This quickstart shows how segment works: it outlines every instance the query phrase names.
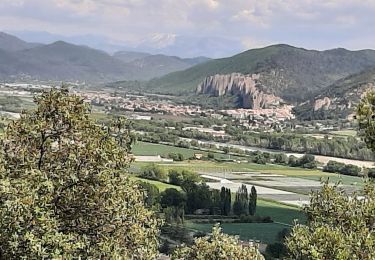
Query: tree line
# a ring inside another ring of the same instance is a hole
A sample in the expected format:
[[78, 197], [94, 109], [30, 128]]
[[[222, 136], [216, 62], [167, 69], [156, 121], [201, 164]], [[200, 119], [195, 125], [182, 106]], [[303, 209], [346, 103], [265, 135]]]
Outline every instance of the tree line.
[[147, 121], [148, 122], [136, 121], [133, 126], [135, 130], [149, 133], [139, 138], [152, 142], [163, 142], [178, 143], [180, 137], [206, 141], [213, 141], [237, 144], [256, 147], [291, 152], [312, 154], [352, 159], [363, 160], [374, 160], [373, 153], [367, 147], [365, 142], [361, 141], [354, 137], [335, 137], [329, 138], [326, 136], [322, 139], [316, 138], [295, 133], [273, 133], [248, 131], [236, 126], [231, 126], [230, 123], [225, 127], [225, 131], [228, 136], [224, 137], [215, 137], [211, 134], [202, 132], [195, 130], [182, 130], [183, 123], [179, 123], [178, 127], [171, 129], [164, 126], [165, 122]]

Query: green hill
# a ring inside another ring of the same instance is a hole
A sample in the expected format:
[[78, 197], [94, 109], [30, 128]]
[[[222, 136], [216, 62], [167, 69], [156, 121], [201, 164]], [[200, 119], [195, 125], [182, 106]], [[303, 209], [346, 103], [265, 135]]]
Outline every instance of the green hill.
[[267, 47], [249, 50], [234, 56], [227, 58], [212, 60], [192, 67], [183, 71], [171, 73], [158, 79], [151, 80], [143, 86], [147, 91], [168, 94], [191, 94], [195, 92], [197, 86], [205, 77], [217, 74], [227, 74], [235, 72], [246, 74], [251, 74], [255, 73], [260, 74], [260, 82], [269, 92], [281, 97], [290, 102], [302, 102], [309, 98], [317, 91], [321, 90], [338, 80], [361, 71], [367, 68], [375, 67], [375, 51], [371, 50], [351, 51], [344, 49], [336, 49], [324, 51], [307, 50], [286, 45], [275, 45]]

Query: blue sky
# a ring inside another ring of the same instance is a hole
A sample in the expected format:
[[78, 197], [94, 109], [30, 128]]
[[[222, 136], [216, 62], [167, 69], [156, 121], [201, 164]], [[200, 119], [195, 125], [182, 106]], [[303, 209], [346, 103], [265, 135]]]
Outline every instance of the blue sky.
[[[201, 0], [0, 0], [0, 30], [11, 32], [29, 31], [34, 32], [42, 31], [64, 36], [87, 35], [99, 36], [112, 44], [141, 49], [154, 49], [183, 55], [184, 50], [189, 55], [199, 54], [210, 49], [217, 48], [216, 52], [212, 52], [211, 56], [227, 56], [241, 50], [266, 46], [271, 44], [284, 43], [310, 49], [329, 49], [339, 47], [351, 49], [375, 49], [375, 35], [372, 30], [375, 25], [375, 0]], [[196, 44], [181, 44], [188, 40]], [[176, 50], [172, 47], [180, 43]], [[201, 44], [203, 50], [198, 50]]]

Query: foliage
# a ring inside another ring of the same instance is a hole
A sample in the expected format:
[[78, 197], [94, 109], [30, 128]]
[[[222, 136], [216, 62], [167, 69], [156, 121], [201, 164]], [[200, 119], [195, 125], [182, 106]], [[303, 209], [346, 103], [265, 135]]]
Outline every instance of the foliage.
[[183, 170], [175, 169], [170, 169], [168, 173], [169, 181], [171, 184], [180, 186], [183, 182], [188, 181], [190, 181], [196, 183], [200, 182], [201, 180], [200, 176], [196, 173], [188, 170], [182, 169]]
[[[320, 155], [362, 160], [373, 160], [373, 155], [371, 150], [366, 147], [366, 144], [353, 137], [334, 137], [321, 139], [292, 132], [275, 133], [261, 132], [250, 132], [238, 125], [232, 122], [227, 122], [225, 130], [228, 135], [224, 140], [220, 137], [215, 137], [211, 134], [188, 130], [165, 128], [164, 123], [159, 120], [153, 120], [145, 122], [135, 122], [134, 126], [134, 130], [147, 132], [147, 134], [139, 137], [143, 140], [157, 143], [161, 141], [172, 143], [176, 145], [179, 137], [198, 140], [225, 142], [226, 143], [240, 143], [243, 145], [278, 150], [282, 151]], [[225, 146], [221, 149], [227, 153], [235, 150]], [[263, 163], [268, 158], [259, 157], [260, 162]], [[183, 142], [181, 146], [189, 147], [189, 143]], [[185, 159], [189, 157], [184, 154]], [[172, 151], [168, 151], [167, 154]]]
[[249, 214], [253, 216], [254, 216], [256, 212], [257, 198], [257, 192], [255, 187], [253, 186], [252, 186], [250, 195], [249, 196], [249, 207], [248, 205], [249, 210]]
[[350, 196], [336, 186], [325, 183], [321, 190], [312, 194], [310, 205], [305, 208], [308, 217], [308, 221], [307, 225], [297, 225], [293, 228], [291, 236], [287, 238], [286, 243], [292, 259], [375, 259], [375, 234], [374, 230], [375, 214], [375, 187], [373, 183], [367, 183], [361, 193]]
[[375, 178], [375, 168], [369, 168], [371, 169], [367, 169], [367, 176], [371, 178]]
[[70, 95], [66, 89], [57, 90], [53, 89], [35, 98], [37, 109], [28, 113], [24, 112], [19, 120], [10, 123], [1, 141], [0, 200], [0, 250], [2, 259], [70, 259], [74, 258], [111, 259], [129, 258], [140, 259], [155, 258], [157, 250], [158, 221], [153, 212], [145, 208], [143, 191], [123, 173], [130, 161], [129, 151], [131, 142], [125, 121], [118, 120], [108, 127], [101, 127], [89, 118], [90, 107], [78, 96]]
[[350, 164], [346, 164], [340, 172], [341, 173], [345, 175], [355, 176], [359, 176], [361, 172], [361, 168], [355, 165]]
[[162, 192], [161, 195], [160, 203], [163, 208], [166, 207], [183, 207], [186, 203], [186, 198], [185, 194], [177, 190], [172, 188], [169, 188]]
[[227, 216], [231, 213], [231, 190], [228, 188], [222, 187], [221, 190], [220, 194], [221, 206], [221, 214]]
[[313, 169], [317, 167], [316, 163], [315, 158], [313, 155], [309, 154], [305, 154], [305, 155], [301, 157], [298, 161], [299, 166], [303, 168]]
[[336, 173], [340, 173], [344, 167], [345, 165], [346, 164], [334, 161], [330, 161], [323, 167], [323, 171], [327, 172]]
[[273, 221], [271, 217], [269, 216], [262, 216], [254, 215], [256, 216], [250, 215], [242, 215], [237, 219], [233, 220], [232, 224], [233, 223], [272, 223]]
[[178, 224], [183, 224], [184, 222], [184, 216], [185, 214], [184, 209], [182, 206], [176, 207], [178, 206], [173, 206], [164, 208], [163, 209], [164, 216], [166, 223], [171, 224], [175, 223]]
[[211, 191], [207, 185], [203, 183], [199, 184], [197, 184], [191, 181], [185, 181], [181, 186], [183, 190], [186, 194], [187, 199], [186, 208], [186, 212], [189, 213], [194, 213], [195, 210], [200, 209], [210, 209], [212, 206], [212, 198]]
[[287, 250], [285, 246], [282, 242], [277, 242], [275, 243], [274, 243], [267, 245], [265, 253], [266, 259], [275, 259], [273, 258], [279, 259], [283, 259], [287, 254]]
[[287, 164], [288, 162], [288, 156], [284, 153], [277, 153], [275, 156], [275, 163], [280, 164]]
[[207, 154], [208, 159], [215, 159], [215, 154], [210, 152]]
[[211, 191], [211, 201], [209, 209], [210, 209], [210, 213], [211, 215], [220, 214], [221, 212], [221, 195], [219, 190], [213, 189], [209, 191]]
[[147, 182], [141, 181], [140, 180], [139, 185], [145, 192], [145, 194], [144, 201], [146, 206], [151, 207], [158, 205], [158, 204], [160, 200], [160, 195], [158, 187], [155, 185]]
[[277, 235], [277, 242], [273, 243], [267, 245], [265, 253], [265, 258], [268, 259], [286, 259], [284, 258], [288, 255], [288, 251], [287, 248], [285, 244], [285, 240], [290, 233], [290, 229], [284, 228]]
[[360, 176], [361, 174], [362, 169], [359, 167], [355, 165], [350, 164], [346, 164], [334, 161], [330, 161], [327, 163], [328, 164], [324, 166], [323, 171], [327, 172], [338, 173], [346, 175], [355, 176]]
[[248, 247], [240, 245], [239, 242], [238, 237], [232, 237], [228, 235], [221, 233], [221, 228], [217, 225], [212, 228], [212, 235], [200, 238], [196, 238], [193, 245], [190, 247], [181, 247], [175, 250], [172, 256], [172, 259], [200, 260], [224, 260], [228, 259], [239, 260], [245, 259], [254, 260], [260, 260], [264, 259], [256, 247], [252, 246], [248, 246]]
[[139, 175], [143, 178], [154, 180], [165, 181], [167, 180], [167, 174], [165, 170], [161, 167], [156, 164], [151, 164], [147, 165], [141, 169], [141, 174]]
[[184, 158], [183, 154], [179, 153], [169, 153], [168, 156], [168, 158], [173, 159], [173, 161], [183, 161], [184, 159]]
[[242, 184], [239, 188], [236, 194], [235, 200], [233, 206], [233, 211], [235, 215], [247, 215], [249, 212], [249, 200], [248, 193], [246, 185]]
[[363, 98], [358, 107], [357, 112], [357, 119], [359, 124], [360, 134], [361, 136], [370, 150], [375, 151], [375, 91], [371, 91], [373, 92], [366, 93], [368, 94]]
[[314, 156], [309, 154], [305, 154], [300, 158], [299, 159], [292, 155], [289, 158], [288, 164], [292, 167], [300, 167], [309, 169], [313, 169], [317, 167], [317, 164]]

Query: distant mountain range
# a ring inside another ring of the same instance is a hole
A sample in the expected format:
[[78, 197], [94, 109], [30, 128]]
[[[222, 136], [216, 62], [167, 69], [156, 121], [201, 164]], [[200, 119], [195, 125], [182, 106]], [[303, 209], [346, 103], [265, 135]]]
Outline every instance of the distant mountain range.
[[[30, 43], [8, 34], [0, 33], [0, 79], [5, 80], [10, 78], [28, 76], [33, 78], [63, 81], [85, 81], [93, 83], [102, 83], [111, 82], [110, 87], [120, 87], [165, 94], [189, 95], [234, 96], [238, 98], [237, 104], [242, 107], [261, 108], [287, 103], [295, 105], [295, 112], [298, 117], [305, 119], [321, 119], [338, 117], [346, 117], [352, 113], [361, 96], [369, 89], [374, 89], [375, 76], [375, 50], [350, 51], [342, 48], [323, 51], [308, 50], [283, 44], [245, 51], [231, 57], [211, 60], [205, 57], [186, 58], [136, 51], [119, 51], [111, 55], [106, 52], [85, 46], [59, 41], [50, 44]], [[154, 47], [167, 48], [169, 45], [158, 44]], [[206, 48], [210, 42], [202, 42], [202, 49]], [[173, 37], [166, 39], [175, 41], [179, 38]], [[157, 37], [154, 40], [166, 41]]]
[[18, 38], [14, 36], [1, 32], [0, 33], [0, 49], [4, 50], [5, 51], [18, 51], [26, 49], [28, 49], [39, 46], [41, 44], [35, 43], [29, 43]]
[[71, 44], [63, 41], [58, 41], [50, 44], [28, 43], [14, 36], [4, 33], [0, 33], [0, 79], [14, 78], [26, 76], [37, 79], [64, 81], [85, 81], [93, 83], [97, 83], [121, 80], [146, 80], [179, 70], [183, 70], [201, 62], [205, 62], [209, 58], [201, 57], [189, 59], [183, 59], [175, 56], [157, 55], [152, 55], [147, 53], [121, 52], [115, 53], [113, 56], [103, 51], [84, 46]]
[[169, 56], [160, 54], [154, 55], [148, 53], [125, 51], [116, 52], [113, 56], [119, 60], [133, 66], [141, 71], [147, 72], [147, 76], [142, 77], [142, 79], [159, 77], [175, 71], [184, 70], [198, 64], [206, 62], [211, 59], [205, 57], [187, 58], [182, 58], [175, 56]]
[[243, 44], [239, 41], [235, 39], [220, 37], [213, 37], [189, 35], [177, 35], [173, 34], [157, 33], [150, 35], [145, 35], [143, 39], [136, 42], [129, 42], [112, 39], [102, 35], [89, 34], [68, 36], [50, 33], [45, 31], [25, 31], [13, 31], [7, 32], [29, 42], [39, 42], [45, 44], [49, 44], [58, 41], [63, 41], [79, 45], [84, 45], [93, 48], [106, 51], [111, 54], [120, 51], [144, 52], [154, 54], [161, 54], [169, 56], [188, 57], [205, 56], [213, 58], [227, 57], [245, 50]]

